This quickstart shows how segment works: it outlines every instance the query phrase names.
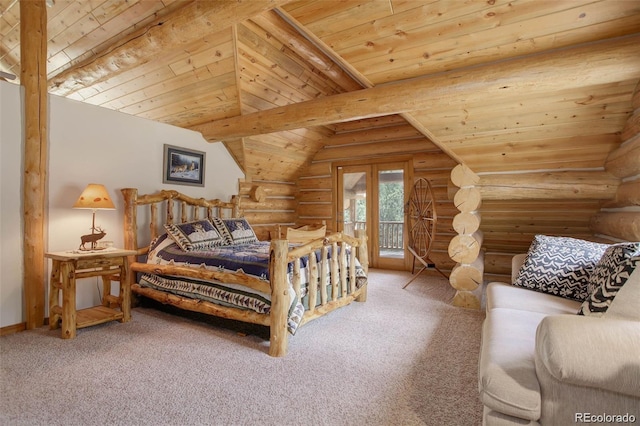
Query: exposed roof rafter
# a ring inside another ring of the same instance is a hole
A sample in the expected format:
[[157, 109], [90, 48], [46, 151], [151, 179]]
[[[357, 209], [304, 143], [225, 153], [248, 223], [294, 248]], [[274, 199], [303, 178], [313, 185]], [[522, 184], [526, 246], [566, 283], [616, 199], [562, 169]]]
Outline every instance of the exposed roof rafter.
[[223, 30], [252, 17], [262, 12], [287, 3], [292, 0], [253, 0], [248, 2], [225, 1], [195, 1], [177, 10], [173, 13], [134, 33], [124, 42], [110, 50], [101, 56], [93, 57], [82, 63], [69, 69], [50, 79], [50, 92], [65, 96], [150, 61], [162, 52], [178, 48], [201, 38], [210, 32]]
[[637, 58], [637, 47], [640, 43], [640, 34], [555, 51], [541, 55], [530, 55], [505, 61], [498, 66], [492, 63], [393, 83], [316, 99], [194, 126], [193, 130], [201, 132], [206, 140], [215, 141], [289, 130], [414, 111], [428, 111], [436, 105], [442, 106], [456, 100], [461, 106], [472, 97], [486, 98], [489, 104], [492, 93], [499, 93], [503, 96], [510, 94], [521, 98], [551, 89], [558, 90], [584, 85], [587, 80], [600, 84], [636, 78]]

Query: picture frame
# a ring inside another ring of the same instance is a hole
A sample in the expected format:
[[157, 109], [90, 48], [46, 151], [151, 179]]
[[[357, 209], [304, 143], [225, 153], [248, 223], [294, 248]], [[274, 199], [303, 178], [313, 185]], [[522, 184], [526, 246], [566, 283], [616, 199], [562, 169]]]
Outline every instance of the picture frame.
[[170, 184], [197, 186], [204, 187], [204, 182], [206, 159], [206, 153], [204, 152], [166, 144], [164, 144], [163, 179], [163, 183]]

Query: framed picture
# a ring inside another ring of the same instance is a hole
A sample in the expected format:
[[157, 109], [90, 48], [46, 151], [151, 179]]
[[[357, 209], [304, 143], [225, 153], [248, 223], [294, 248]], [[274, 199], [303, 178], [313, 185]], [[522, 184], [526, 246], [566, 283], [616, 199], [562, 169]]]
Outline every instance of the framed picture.
[[202, 152], [170, 145], [164, 144], [163, 181], [163, 183], [174, 184], [197, 186], [204, 186], [205, 160], [206, 153]]

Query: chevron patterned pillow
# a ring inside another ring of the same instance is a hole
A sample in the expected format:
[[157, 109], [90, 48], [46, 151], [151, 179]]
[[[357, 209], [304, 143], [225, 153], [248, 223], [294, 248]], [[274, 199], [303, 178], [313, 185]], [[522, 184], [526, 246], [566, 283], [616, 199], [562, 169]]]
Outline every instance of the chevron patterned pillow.
[[574, 300], [585, 301], [589, 295], [587, 288], [589, 276], [609, 245], [597, 243], [566, 237], [557, 237], [541, 235], [536, 235], [530, 247], [523, 265], [513, 285]]
[[610, 246], [605, 252], [595, 268], [589, 279], [588, 286], [590, 290], [590, 295], [583, 303], [577, 315], [594, 316], [602, 316], [607, 310], [621, 287], [625, 284], [640, 262], [640, 242], [633, 242], [631, 243], [621, 243]]

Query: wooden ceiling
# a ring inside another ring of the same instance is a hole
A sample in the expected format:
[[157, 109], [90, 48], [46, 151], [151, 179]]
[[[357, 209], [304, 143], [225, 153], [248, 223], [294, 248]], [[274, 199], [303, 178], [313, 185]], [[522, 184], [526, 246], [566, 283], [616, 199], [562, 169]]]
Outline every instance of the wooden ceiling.
[[[423, 144], [426, 150], [437, 147], [476, 172], [505, 172], [519, 170], [601, 169], [608, 153], [621, 142], [619, 135], [631, 111], [630, 97], [640, 77], [640, 0], [511, 0], [468, 1], [458, 0], [247, 1], [115, 0], [68, 1], [54, 0], [48, 10], [48, 74], [51, 93], [141, 117], [200, 131], [208, 141], [223, 140], [250, 179], [293, 181], [323, 147], [351, 143], [349, 131], [365, 129], [374, 138]], [[19, 1], [0, 0], [0, 71], [20, 76]]]

